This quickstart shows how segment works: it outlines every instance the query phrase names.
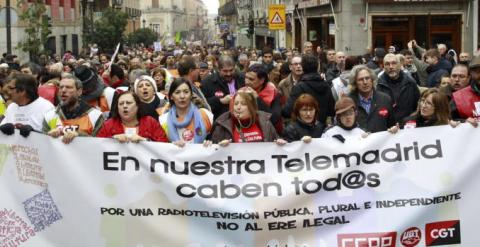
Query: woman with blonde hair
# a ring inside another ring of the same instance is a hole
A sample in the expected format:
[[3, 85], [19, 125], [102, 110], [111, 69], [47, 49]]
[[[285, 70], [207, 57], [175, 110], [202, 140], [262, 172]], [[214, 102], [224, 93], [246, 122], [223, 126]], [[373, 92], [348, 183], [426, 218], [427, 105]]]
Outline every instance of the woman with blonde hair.
[[225, 146], [232, 142], [235, 143], [258, 142], [275, 142], [280, 145], [286, 144], [286, 141], [280, 138], [270, 120], [270, 114], [259, 110], [257, 105], [256, 92], [249, 88], [242, 88], [234, 95], [230, 104], [229, 111], [222, 114], [216, 120], [212, 132], [212, 142]]

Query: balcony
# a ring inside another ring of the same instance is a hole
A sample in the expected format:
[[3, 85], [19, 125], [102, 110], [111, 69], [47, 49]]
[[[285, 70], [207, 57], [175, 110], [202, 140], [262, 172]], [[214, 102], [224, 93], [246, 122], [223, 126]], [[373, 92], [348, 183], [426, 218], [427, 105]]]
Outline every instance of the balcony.
[[235, 5], [235, 1], [231, 0], [219, 8], [218, 14], [221, 15], [229, 16], [230, 15], [235, 15], [237, 14], [237, 10]]

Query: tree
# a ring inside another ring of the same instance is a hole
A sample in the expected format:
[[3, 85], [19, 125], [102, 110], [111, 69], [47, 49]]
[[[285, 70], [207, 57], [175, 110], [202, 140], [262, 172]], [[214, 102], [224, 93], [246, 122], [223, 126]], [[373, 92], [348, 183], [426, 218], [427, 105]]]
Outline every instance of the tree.
[[138, 29], [134, 32], [130, 33], [127, 37], [127, 41], [130, 46], [134, 46], [143, 43], [144, 46], [149, 46], [153, 45], [154, 42], [157, 41], [157, 33], [148, 28], [142, 28]]
[[46, 7], [42, 0], [31, 0], [30, 4], [25, 0], [20, 0], [17, 4], [18, 9], [23, 9], [24, 11], [19, 15], [19, 19], [24, 22], [25, 22], [26, 28], [25, 27], [26, 38], [22, 41], [17, 44], [17, 49], [20, 49], [25, 52], [28, 52], [31, 60], [36, 60], [40, 54], [45, 54], [44, 45], [47, 41], [48, 37], [51, 33], [50, 26], [50, 19], [47, 15], [46, 11], [47, 11]]
[[86, 41], [89, 43], [96, 43], [101, 49], [105, 51], [114, 49], [118, 43], [123, 43], [124, 39], [124, 32], [127, 24], [128, 16], [126, 13], [113, 9], [109, 8], [103, 12], [103, 16], [99, 20], [95, 21], [94, 26], [94, 31], [86, 35]]

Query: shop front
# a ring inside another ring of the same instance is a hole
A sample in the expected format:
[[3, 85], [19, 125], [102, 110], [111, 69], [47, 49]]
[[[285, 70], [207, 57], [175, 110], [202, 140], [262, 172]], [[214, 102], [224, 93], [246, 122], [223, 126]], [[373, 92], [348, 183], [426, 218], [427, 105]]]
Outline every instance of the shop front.
[[470, 6], [470, 1], [464, 0], [434, 0], [424, 1], [402, 0], [401, 2], [397, 0], [367, 0], [368, 8], [368, 12], [371, 22], [371, 43], [372, 47], [382, 47], [386, 49], [390, 46], [395, 46], [397, 50], [406, 49], [407, 45], [410, 40], [416, 40], [419, 45], [426, 48], [436, 48], [436, 45], [441, 43], [446, 44], [449, 49], [453, 49], [458, 52], [462, 51], [466, 49], [470, 49], [472, 37], [472, 23], [469, 17]]

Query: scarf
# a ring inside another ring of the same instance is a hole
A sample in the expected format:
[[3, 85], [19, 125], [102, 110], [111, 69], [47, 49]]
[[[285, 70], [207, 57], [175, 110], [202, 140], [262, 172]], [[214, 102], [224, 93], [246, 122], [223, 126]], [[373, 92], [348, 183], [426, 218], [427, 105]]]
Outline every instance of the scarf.
[[352, 126], [348, 127], [343, 124], [340, 120], [339, 117], [336, 117], [337, 125], [343, 129], [349, 131], [354, 129], [359, 126], [358, 125], [358, 123], [356, 119], [354, 123]]
[[174, 142], [181, 139], [179, 136], [177, 129], [185, 128], [194, 120], [194, 143], [201, 143], [205, 140], [206, 136], [206, 128], [203, 121], [200, 111], [193, 103], [191, 103], [187, 113], [183, 122], [178, 122], [177, 117], [176, 110], [176, 106], [173, 104], [169, 110], [169, 113], [167, 121], [168, 131], [168, 135], [170, 142]]

